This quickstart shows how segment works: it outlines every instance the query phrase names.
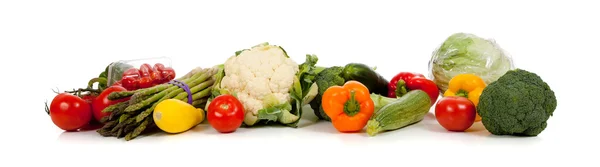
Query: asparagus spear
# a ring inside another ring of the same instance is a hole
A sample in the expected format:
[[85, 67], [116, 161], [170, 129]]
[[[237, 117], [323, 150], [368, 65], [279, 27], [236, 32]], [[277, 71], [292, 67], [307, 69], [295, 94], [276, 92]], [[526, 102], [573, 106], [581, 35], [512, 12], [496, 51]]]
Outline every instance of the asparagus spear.
[[125, 140], [127, 141], [131, 140], [135, 138], [145, 130], [148, 124], [152, 119], [145, 119], [138, 127], [133, 130], [134, 131], [129, 133], [125, 136]]
[[[151, 97], [139, 103], [134, 104], [129, 106], [125, 109], [125, 112], [129, 112], [137, 110], [154, 103], [154, 102], [159, 101], [159, 102], [165, 99], [171, 98], [177, 94], [183, 91], [183, 89], [175, 86], [173, 91], [172, 89], [170, 92], [168, 88], [167, 91], [163, 91], [154, 95]], [[197, 74], [200, 75], [199, 78], [189, 83], [186, 84], [190, 85], [194, 85], [194, 86], [203, 82], [210, 77], [208, 74]]]

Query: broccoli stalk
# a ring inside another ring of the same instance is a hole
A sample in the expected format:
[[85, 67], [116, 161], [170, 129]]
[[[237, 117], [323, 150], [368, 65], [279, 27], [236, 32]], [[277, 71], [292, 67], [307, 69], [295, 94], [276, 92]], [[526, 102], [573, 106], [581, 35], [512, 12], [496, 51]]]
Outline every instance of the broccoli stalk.
[[496, 135], [533, 136], [537, 136], [546, 128], [548, 119], [552, 116], [557, 104], [557, 100], [553, 91], [537, 74], [520, 69], [511, 70], [506, 73], [496, 81], [488, 85], [482, 92], [477, 109], [478, 114], [482, 117], [482, 123], [489, 132]]

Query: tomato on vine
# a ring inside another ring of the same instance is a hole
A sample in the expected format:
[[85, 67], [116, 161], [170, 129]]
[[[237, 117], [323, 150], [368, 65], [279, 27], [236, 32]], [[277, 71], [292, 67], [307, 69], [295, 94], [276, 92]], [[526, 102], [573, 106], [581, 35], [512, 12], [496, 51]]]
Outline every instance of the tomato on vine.
[[92, 117], [92, 113], [90, 105], [82, 98], [69, 93], [61, 93], [54, 97], [51, 103], [49, 108], [46, 108], [47, 112], [50, 116], [52, 121], [55, 125], [61, 129], [68, 131], [74, 131], [79, 129], [87, 125], [91, 121]]

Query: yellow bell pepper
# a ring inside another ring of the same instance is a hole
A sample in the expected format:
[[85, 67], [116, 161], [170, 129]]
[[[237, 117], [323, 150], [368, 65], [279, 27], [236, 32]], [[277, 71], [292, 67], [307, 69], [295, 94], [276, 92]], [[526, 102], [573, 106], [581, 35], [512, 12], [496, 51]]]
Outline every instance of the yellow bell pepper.
[[[444, 96], [460, 96], [468, 98], [475, 106], [478, 106], [479, 98], [483, 90], [486, 86], [485, 82], [479, 77], [473, 74], [459, 74], [452, 78], [449, 82], [448, 89], [444, 92]], [[481, 118], [477, 113], [475, 121], [477, 122], [481, 120]]]

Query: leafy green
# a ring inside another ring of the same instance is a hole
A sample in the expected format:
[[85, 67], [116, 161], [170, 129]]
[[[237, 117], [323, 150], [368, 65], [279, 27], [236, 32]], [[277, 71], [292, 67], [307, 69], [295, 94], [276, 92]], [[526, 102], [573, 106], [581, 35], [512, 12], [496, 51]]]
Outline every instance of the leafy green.
[[548, 119], [552, 116], [557, 105], [557, 100], [553, 91], [537, 74], [521, 69], [511, 70], [494, 82], [488, 85], [483, 91], [481, 95], [477, 110], [482, 119], [482, 123], [489, 132], [496, 135], [534, 136], [537, 136], [546, 128]]
[[509, 70], [514, 69], [512, 59], [508, 54], [503, 51], [501, 47], [492, 40], [484, 39], [475, 35], [466, 33], [455, 33], [447, 38], [443, 43], [433, 54], [429, 63], [430, 74], [434, 81], [442, 92], [446, 91], [449, 80], [458, 74], [467, 73], [471, 73], [480, 77], [488, 84], [496, 80], [503, 75]]
[[316, 116], [320, 119], [327, 120], [331, 119], [326, 115], [321, 106], [321, 101], [322, 95], [329, 87], [334, 86], [340, 86], [344, 84], [346, 80], [342, 76], [342, 74], [344, 67], [338, 66], [331, 66], [333, 67], [326, 68], [317, 74], [315, 78], [315, 82], [318, 88], [318, 93], [315, 97], [311, 102], [310, 105], [314, 112]]

